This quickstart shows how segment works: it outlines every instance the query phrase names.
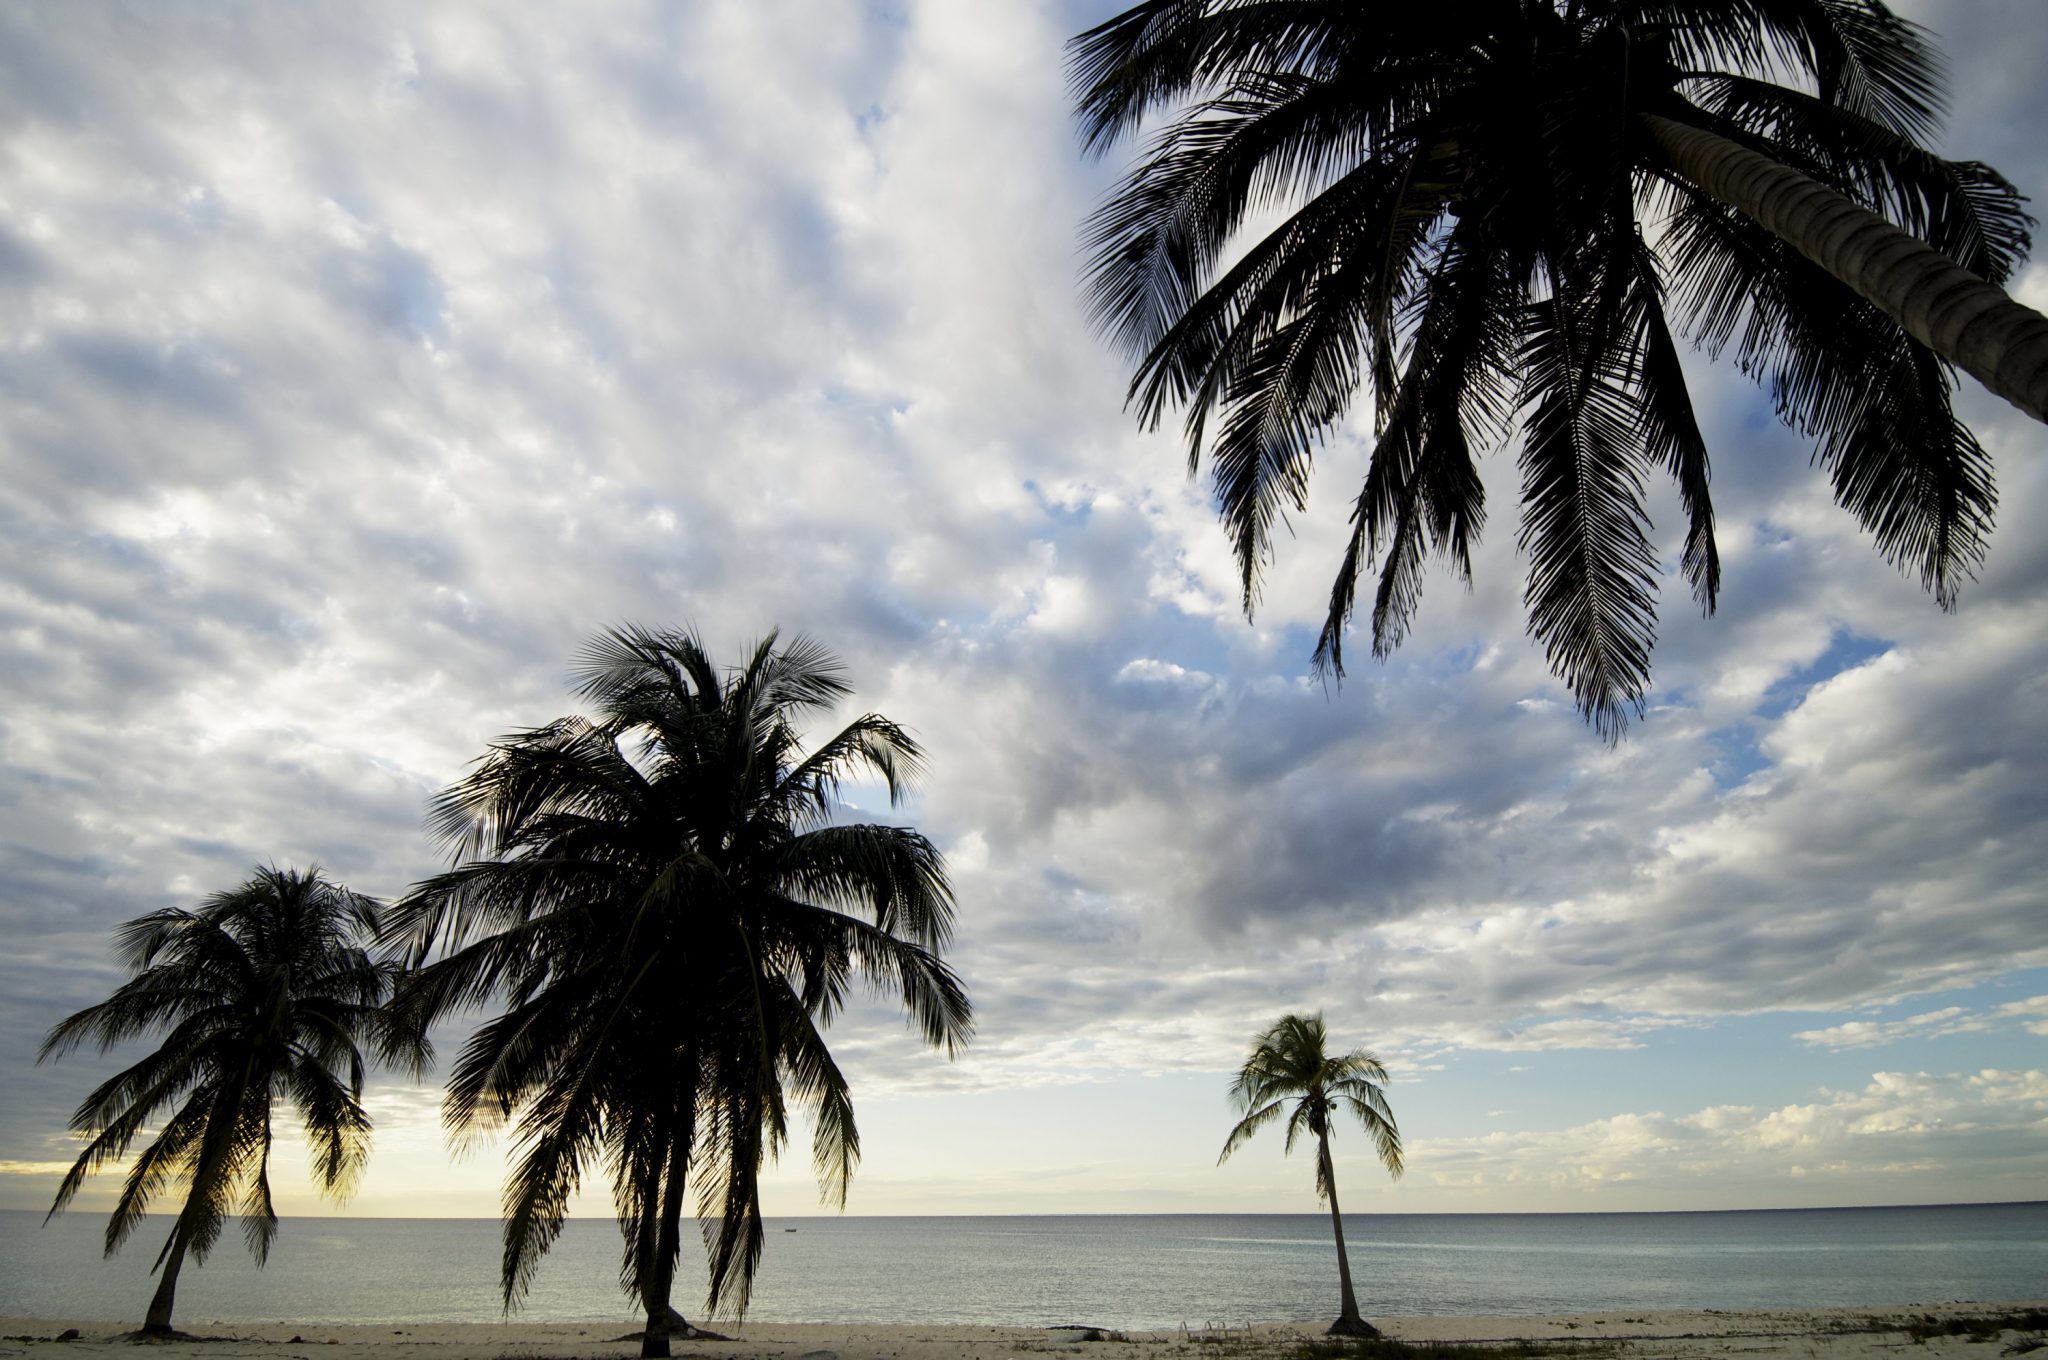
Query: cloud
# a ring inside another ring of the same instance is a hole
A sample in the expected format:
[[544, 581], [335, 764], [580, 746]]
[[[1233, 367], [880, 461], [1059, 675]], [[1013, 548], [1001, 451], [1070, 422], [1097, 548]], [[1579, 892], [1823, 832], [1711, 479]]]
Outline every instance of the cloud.
[[2011, 1017], [2019, 1019], [2029, 1034], [2048, 1036], [2048, 996], [2037, 996], [2025, 1000], [2003, 1004], [1992, 1013], [1999, 1018]]
[[36, 1177], [59, 1176], [70, 1170], [73, 1163], [68, 1161], [44, 1161], [0, 1160], [0, 1176], [29, 1176]]
[[2029, 1033], [2048, 1033], [2043, 1021], [2034, 1017], [2048, 1016], [2048, 995], [2001, 1005], [1987, 1012], [1975, 1012], [1962, 1007], [1947, 1007], [1893, 1021], [1852, 1021], [1818, 1030], [1799, 1031], [1792, 1036], [1812, 1046], [1839, 1050], [1878, 1046], [1912, 1038], [1928, 1038], [1983, 1031], [2009, 1018], [2021, 1020]]
[[1665, 1019], [1630, 1018], [1622, 1020], [1569, 1019], [1540, 1022], [1492, 1039], [1476, 1035], [1462, 1036], [1460, 1046], [1465, 1048], [1509, 1052], [1528, 1052], [1580, 1049], [1634, 1050], [1644, 1047], [1642, 1034], [1680, 1022]]
[[1806, 1202], [1895, 1203], [1898, 1191], [1883, 1188], [1961, 1165], [1973, 1167], [1991, 1193], [2024, 1197], [2025, 1187], [2048, 1163], [2036, 1134], [2048, 1109], [2048, 1077], [2037, 1070], [1969, 1073], [1874, 1073], [1859, 1090], [1823, 1092], [1817, 1100], [1765, 1110], [1744, 1106], [1711, 1106], [1675, 1116], [1656, 1111], [1623, 1113], [1553, 1131], [1502, 1131], [1458, 1139], [1413, 1139], [1408, 1150], [1409, 1174], [1449, 1191], [1472, 1195], [1537, 1187], [1598, 1202], [1621, 1196], [1640, 1208], [1709, 1180], [1738, 1203], [1769, 1184], [1798, 1181]]

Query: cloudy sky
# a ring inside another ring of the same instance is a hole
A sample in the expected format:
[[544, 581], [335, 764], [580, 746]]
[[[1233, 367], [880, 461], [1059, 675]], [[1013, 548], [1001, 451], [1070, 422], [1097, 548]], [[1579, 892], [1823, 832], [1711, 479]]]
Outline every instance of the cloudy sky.
[[[1405, 650], [1326, 691], [1307, 664], [1366, 430], [1334, 440], [1248, 624], [1222, 534], [1173, 437], [1141, 433], [1122, 409], [1123, 361], [1092, 336], [1078, 308], [1076, 226], [1118, 168], [1078, 156], [1062, 79], [1062, 41], [1113, 8], [1107, 0], [130, 6], [53, 0], [0, 7], [0, 1207], [44, 1208], [73, 1150], [65, 1117], [115, 1059], [33, 1060], [48, 1026], [118, 984], [109, 933], [120, 920], [236, 883], [258, 862], [321, 866], [362, 891], [391, 896], [438, 866], [420, 812], [497, 735], [566, 713], [570, 659], [602, 627], [691, 625], [728, 657], [772, 627], [812, 633], [842, 656], [858, 696], [927, 743], [932, 776], [899, 812], [947, 851], [962, 909], [955, 956], [979, 1007], [976, 1043], [951, 1065], [918, 1047], [885, 1008], [852, 1013], [833, 1033], [854, 1080], [866, 1152], [854, 1213], [1312, 1210], [1309, 1165], [1262, 1141], [1217, 1170], [1228, 1077], [1254, 1032], [1287, 1009], [1324, 1009], [1334, 1035], [1388, 1060], [1410, 1173], [1392, 1184], [1356, 1137], [1338, 1144], [1349, 1210], [1600, 1210], [2017, 1199], [2048, 1195], [2048, 503], [2048, 431], [1970, 386], [1959, 406], [1998, 461], [2001, 504], [1989, 562], [1951, 616], [1881, 560], [1744, 377], [1701, 360], [1692, 377], [1713, 450], [1726, 584], [1715, 620], [1668, 592], [1650, 711], [1617, 750], [1586, 730], [1521, 629], [1511, 449], [1489, 460], [1494, 513], [1471, 591], [1437, 576]], [[2035, 0], [1921, 0], [1903, 7], [1943, 33], [1957, 72], [1948, 154], [1987, 160], [2048, 201], [2048, 31]], [[502, 1150], [449, 1159], [431, 1090], [384, 1077], [372, 1090], [379, 1149], [352, 1214], [492, 1214]], [[771, 1182], [772, 1213], [816, 1209], [800, 1147]], [[322, 1212], [293, 1153], [277, 1182], [287, 1212]], [[1659, 541], [1675, 560], [1678, 521], [1662, 498]], [[2048, 269], [2034, 267], [2019, 292], [2048, 303]]]

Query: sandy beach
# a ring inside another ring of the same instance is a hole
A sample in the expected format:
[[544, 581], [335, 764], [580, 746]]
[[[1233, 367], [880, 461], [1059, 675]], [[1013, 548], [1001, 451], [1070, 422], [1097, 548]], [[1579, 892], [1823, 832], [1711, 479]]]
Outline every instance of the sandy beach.
[[[1755, 1312], [1627, 1310], [1534, 1317], [1375, 1318], [1389, 1336], [1423, 1348], [1467, 1343], [1486, 1352], [1637, 1359], [1796, 1356], [1817, 1360], [1850, 1360], [1855, 1357], [1990, 1357], [2048, 1351], [2048, 1300], [2005, 1304], [1957, 1304], [1895, 1309], [1839, 1309]], [[1326, 1340], [1318, 1323], [1227, 1329], [1092, 1333], [1074, 1328], [788, 1324], [749, 1324], [734, 1330], [730, 1340], [677, 1341], [675, 1355], [711, 1360], [1019, 1360], [1035, 1356], [1071, 1356], [1099, 1360], [1335, 1360], [1344, 1353]], [[283, 1323], [212, 1327], [188, 1321], [198, 1335], [151, 1346], [166, 1357], [305, 1358], [349, 1360], [376, 1355], [421, 1360], [545, 1360], [638, 1355], [638, 1341], [619, 1330], [631, 1324], [372, 1324], [295, 1328]], [[0, 1356], [116, 1356], [135, 1352], [121, 1325], [0, 1317]]]

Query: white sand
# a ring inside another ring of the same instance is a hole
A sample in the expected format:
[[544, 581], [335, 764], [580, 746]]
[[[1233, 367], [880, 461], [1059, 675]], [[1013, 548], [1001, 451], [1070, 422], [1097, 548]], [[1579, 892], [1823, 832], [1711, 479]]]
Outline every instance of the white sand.
[[[1556, 1343], [1557, 1355], [1635, 1360], [1704, 1360], [1708, 1357], [1794, 1356], [1812, 1360], [1888, 1357], [1894, 1360], [1988, 1359], [2019, 1351], [2032, 1337], [2009, 1331], [1988, 1339], [1957, 1335], [1915, 1340], [1903, 1330], [1908, 1321], [1980, 1317], [2047, 1307], [2044, 1303], [1956, 1304], [1898, 1309], [1839, 1309], [1747, 1313], [1629, 1310], [1536, 1317], [1375, 1318], [1390, 1335], [1410, 1342], [1523, 1340]], [[1321, 1324], [1263, 1325], [1252, 1330], [1132, 1332], [1092, 1342], [1063, 1330], [977, 1327], [752, 1323], [733, 1330], [732, 1341], [676, 1341], [673, 1353], [699, 1360], [1025, 1360], [1037, 1356], [1116, 1360], [1282, 1360], [1321, 1335]], [[525, 1360], [637, 1356], [639, 1342], [621, 1338], [629, 1324], [375, 1324], [294, 1328], [285, 1324], [210, 1327], [186, 1320], [206, 1337], [153, 1345], [145, 1353], [171, 1360], [229, 1357], [239, 1360], [360, 1360], [374, 1355], [416, 1360]], [[0, 1317], [0, 1356], [54, 1357], [136, 1356], [120, 1325]], [[81, 1335], [63, 1343], [54, 1338], [73, 1326]], [[1891, 1330], [1869, 1330], [1873, 1321]]]

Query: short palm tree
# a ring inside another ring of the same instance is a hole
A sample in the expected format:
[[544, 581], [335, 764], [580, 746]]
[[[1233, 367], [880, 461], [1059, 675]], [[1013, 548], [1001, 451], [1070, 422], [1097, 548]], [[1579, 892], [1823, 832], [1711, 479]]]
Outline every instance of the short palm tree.
[[856, 978], [901, 999], [921, 1037], [951, 1053], [970, 1033], [970, 1002], [942, 957], [954, 904], [938, 850], [911, 828], [842, 822], [838, 791], [846, 778], [877, 777], [896, 800], [921, 768], [918, 744], [890, 720], [868, 713], [806, 752], [796, 724], [849, 694], [836, 662], [817, 643], [768, 635], [738, 669], [720, 669], [694, 634], [627, 628], [597, 637], [577, 667], [577, 691], [594, 711], [507, 737], [434, 803], [431, 825], [459, 861], [451, 871], [421, 884], [393, 910], [394, 947], [415, 968], [394, 1005], [415, 1034], [439, 1016], [501, 996], [507, 1009], [474, 1033], [451, 1074], [444, 1110], [452, 1129], [477, 1132], [514, 1119], [518, 1156], [507, 1183], [502, 1285], [510, 1308], [564, 1221], [570, 1197], [598, 1162], [609, 1176], [625, 1239], [620, 1282], [647, 1310], [643, 1355], [666, 1355], [687, 1187], [706, 1226], [710, 1308], [743, 1312], [763, 1241], [757, 1174], [786, 1138], [789, 1099], [809, 1111], [816, 1165], [828, 1196], [842, 1202], [859, 1150], [849, 1090], [822, 1037]]
[[1219, 1165], [1258, 1131], [1285, 1116], [1285, 1150], [1291, 1152], [1304, 1131], [1316, 1137], [1316, 1190], [1329, 1205], [1337, 1249], [1341, 1294], [1341, 1314], [1328, 1330], [1335, 1335], [1376, 1336], [1379, 1332], [1360, 1316], [1350, 1270], [1329, 1142], [1333, 1116], [1347, 1111], [1359, 1120], [1373, 1140], [1378, 1157], [1394, 1177], [1402, 1174], [1401, 1136], [1382, 1088], [1389, 1078], [1379, 1059], [1362, 1049], [1335, 1056], [1328, 1054], [1326, 1027], [1321, 1013], [1308, 1016], [1286, 1014], [1256, 1038], [1251, 1052], [1231, 1088], [1231, 1098], [1243, 1115], [1231, 1130], [1219, 1158]]
[[178, 1274], [187, 1257], [202, 1263], [231, 1212], [240, 1212], [248, 1247], [261, 1265], [278, 1230], [268, 1174], [274, 1100], [287, 1097], [295, 1107], [314, 1155], [313, 1171], [322, 1193], [345, 1199], [366, 1162], [372, 1124], [361, 1103], [365, 1067], [362, 1045], [376, 1034], [392, 974], [364, 950], [379, 924], [377, 904], [320, 874], [269, 867], [193, 909], [167, 908], [128, 921], [116, 937], [133, 976], [106, 1000], [60, 1021], [43, 1041], [39, 1061], [94, 1042], [102, 1053], [119, 1042], [167, 1030], [158, 1049], [94, 1089], [72, 1117], [71, 1126], [90, 1141], [61, 1183], [50, 1213], [62, 1212], [92, 1172], [122, 1159], [144, 1128], [161, 1122], [153, 1142], [133, 1160], [105, 1233], [105, 1252], [116, 1253], [167, 1186], [181, 1185], [185, 1201], [155, 1264], [160, 1278], [141, 1331], [169, 1335]]
[[1647, 694], [1657, 573], [1642, 488], [1654, 468], [1673, 477], [1689, 522], [1681, 566], [1700, 607], [1712, 613], [1719, 585], [1707, 451], [1678, 360], [1677, 333], [1759, 378], [1888, 559], [1916, 574], [1945, 608], [1982, 558], [1994, 503], [1989, 458], [1951, 411], [1952, 362], [2038, 418], [2048, 418], [2048, 322], [2001, 291], [2030, 245], [2022, 197], [1987, 165], [1943, 160], [1923, 148], [1940, 106], [1940, 65], [1923, 33], [1874, 0], [1468, 0], [1452, 4], [1362, 4], [1347, 0], [1148, 0], [1074, 39], [1072, 70], [1086, 142], [1100, 151], [1169, 113], [1147, 152], [1090, 222], [1089, 301], [1103, 330], [1138, 359], [1129, 397], [1146, 425], [1184, 407], [1191, 470], [1205, 453], [1251, 609], [1275, 519], [1304, 505], [1313, 447], [1343, 421], [1361, 384], [1374, 393], [1376, 438], [1315, 657], [1338, 675], [1362, 572], [1377, 568], [1371, 611], [1374, 654], [1385, 657], [1407, 632], [1431, 554], [1465, 575], [1485, 511], [1474, 449], [1506, 443], [1519, 425], [1529, 628], [1591, 722], [1614, 740]]

